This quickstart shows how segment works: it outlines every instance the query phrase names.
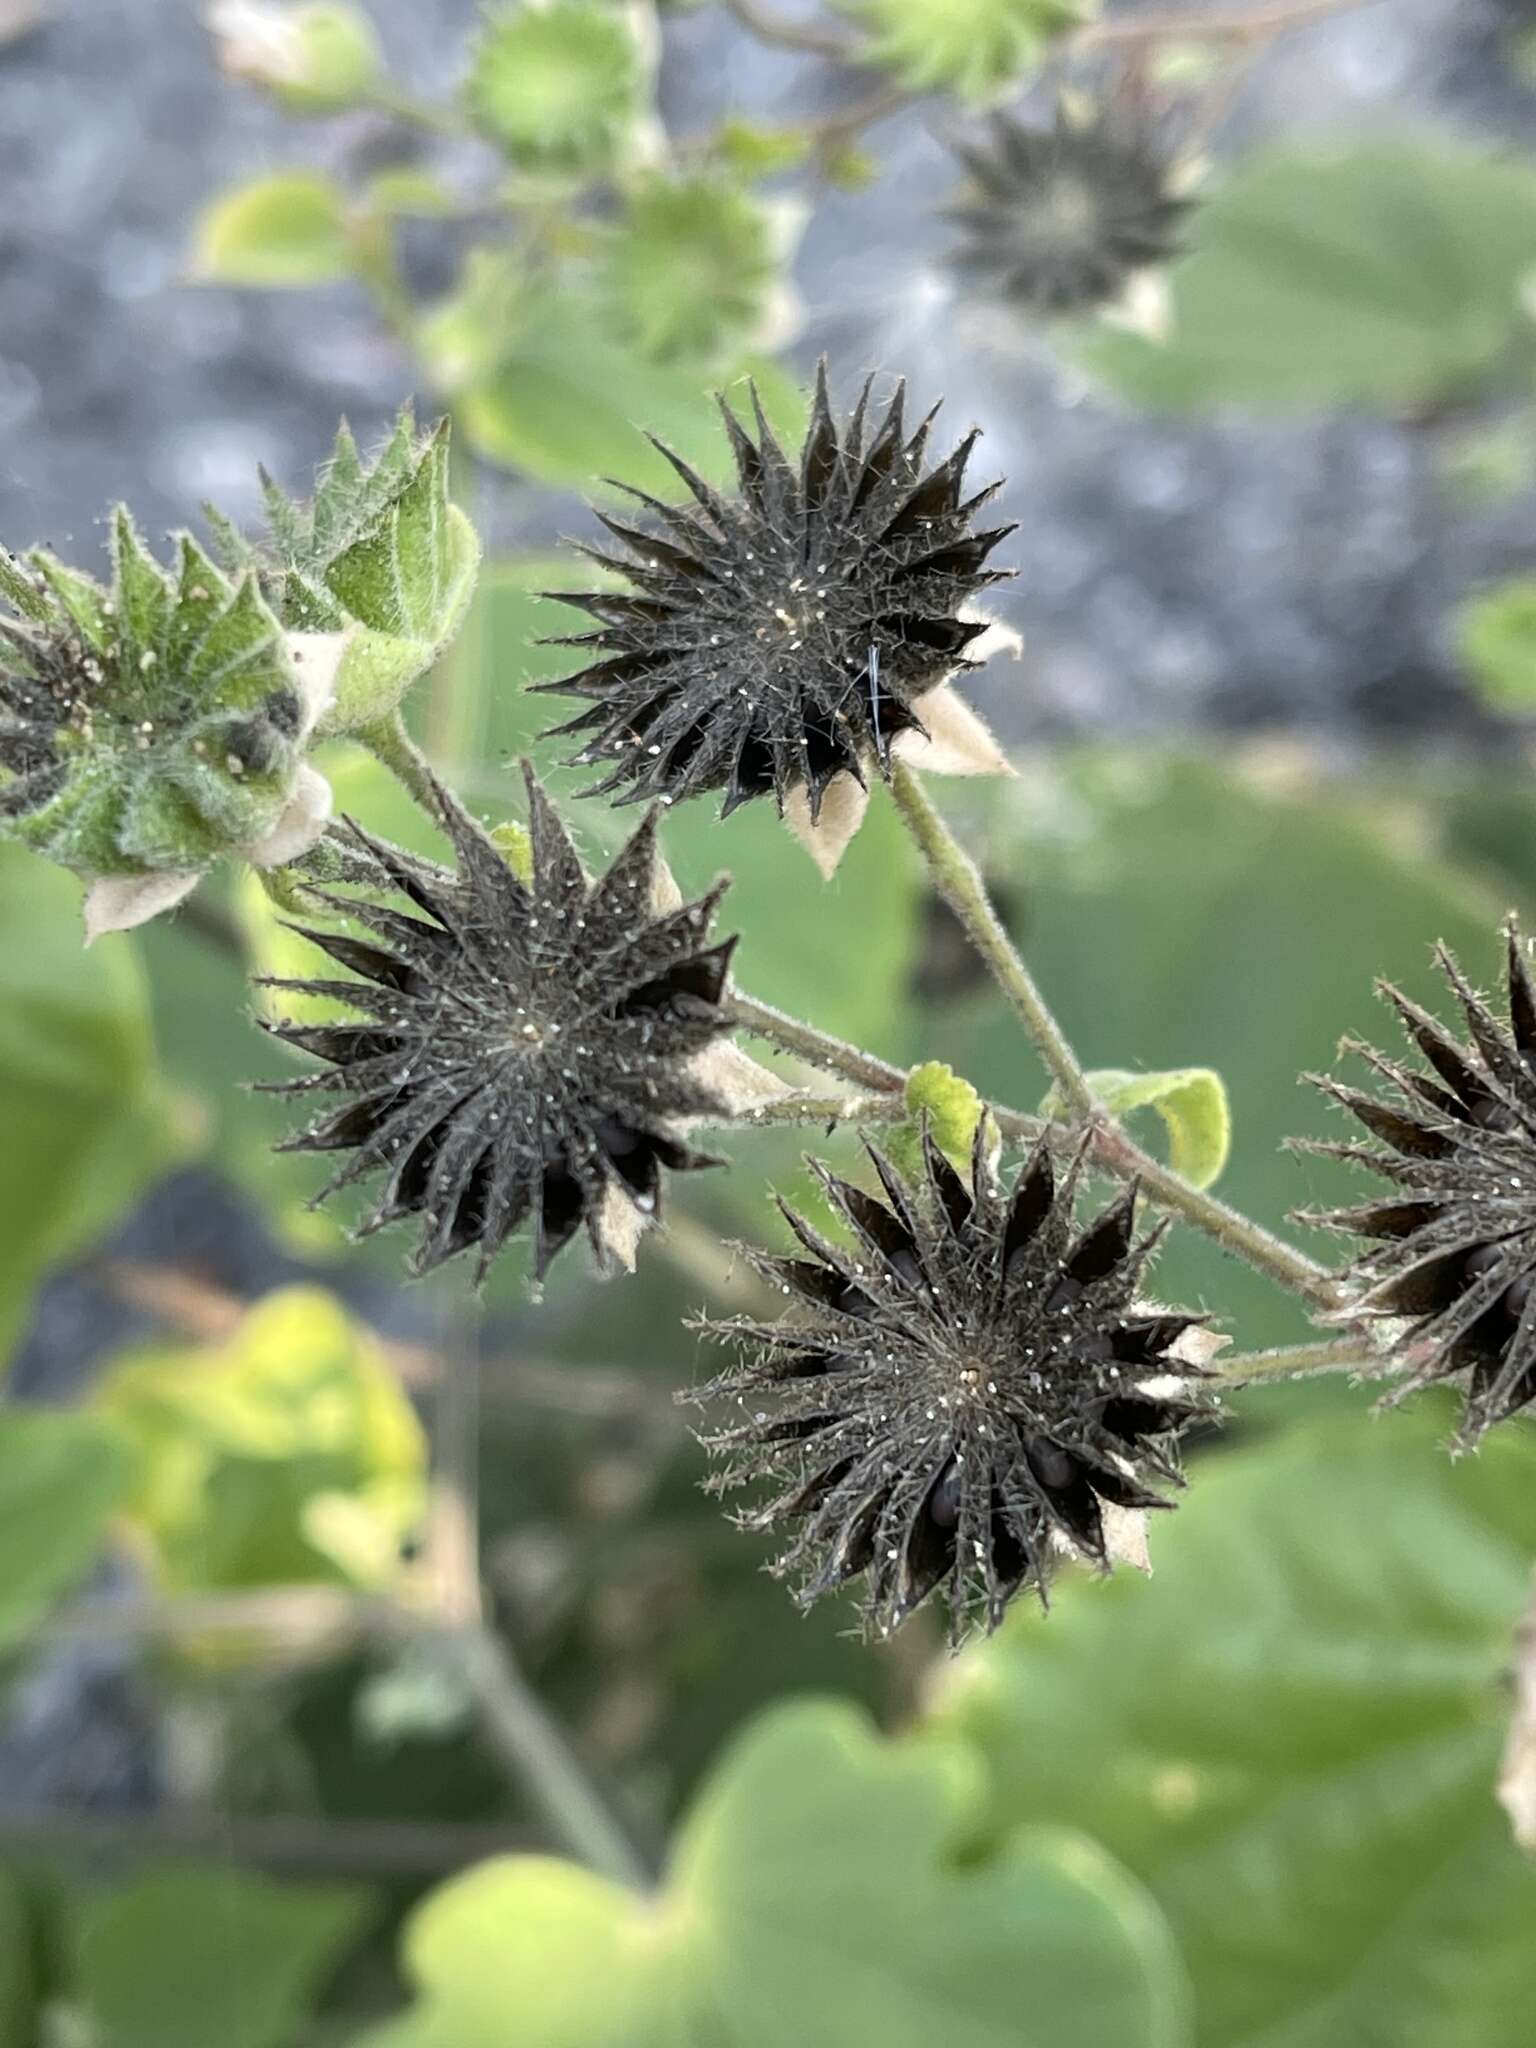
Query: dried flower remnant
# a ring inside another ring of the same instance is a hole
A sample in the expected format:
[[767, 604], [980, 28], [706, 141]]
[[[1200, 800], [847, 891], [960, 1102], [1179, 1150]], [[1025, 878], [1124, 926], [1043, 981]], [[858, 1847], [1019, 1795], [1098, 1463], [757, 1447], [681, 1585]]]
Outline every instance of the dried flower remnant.
[[1361, 1044], [1350, 1043], [1387, 1086], [1382, 1096], [1316, 1076], [1317, 1085], [1365, 1126], [1374, 1144], [1306, 1143], [1300, 1148], [1344, 1159], [1390, 1182], [1390, 1192], [1359, 1205], [1324, 1212], [1307, 1219], [1368, 1241], [1343, 1276], [1350, 1294], [1339, 1319], [1384, 1318], [1401, 1324], [1382, 1360], [1409, 1366], [1395, 1399], [1433, 1382], [1455, 1380], [1465, 1389], [1462, 1440], [1473, 1444], [1488, 1428], [1536, 1402], [1536, 1033], [1536, 984], [1514, 919], [1506, 927], [1507, 1023], [1469, 985], [1456, 961], [1442, 946], [1436, 956], [1464, 1012], [1471, 1042], [1465, 1043], [1389, 983], [1380, 988], [1429, 1070], [1403, 1064]]
[[1115, 109], [1097, 110], [1085, 119], [1062, 108], [1049, 128], [1032, 127], [1004, 113], [992, 116], [988, 141], [961, 146], [959, 153], [971, 176], [971, 191], [947, 211], [962, 233], [950, 259], [962, 276], [1034, 315], [1053, 318], [1125, 308], [1137, 280], [1169, 264], [1180, 252], [1183, 226], [1192, 202], [1178, 192], [1166, 152], [1142, 121]]
[[1073, 1552], [1101, 1566], [1144, 1559], [1144, 1511], [1170, 1505], [1150, 1482], [1177, 1482], [1177, 1441], [1209, 1408], [1197, 1387], [1212, 1343], [1198, 1315], [1147, 1305], [1137, 1294], [1157, 1238], [1135, 1238], [1133, 1188], [1084, 1227], [1074, 1222], [1075, 1165], [1062, 1182], [1042, 1145], [1006, 1192], [989, 1168], [983, 1119], [966, 1180], [927, 1137], [919, 1184], [905, 1182], [878, 1151], [870, 1154], [883, 1192], [876, 1197], [818, 1167], [827, 1195], [853, 1233], [853, 1249], [836, 1246], [787, 1206], [783, 1212], [808, 1257], [759, 1256], [759, 1268], [795, 1305], [780, 1323], [739, 1320], [712, 1326], [747, 1355], [693, 1398], [710, 1405], [736, 1404], [743, 1418], [712, 1429], [702, 1441], [723, 1463], [716, 1490], [767, 1482], [770, 1497], [740, 1517], [744, 1527], [792, 1532], [775, 1570], [797, 1577], [802, 1604], [858, 1579], [866, 1629], [887, 1635], [934, 1593], [947, 1604], [954, 1643], [974, 1619], [993, 1629], [1021, 1588], [1045, 1588], [1057, 1556]]
[[588, 880], [562, 822], [528, 770], [531, 872], [526, 883], [446, 790], [439, 797], [459, 863], [452, 873], [415, 861], [354, 828], [354, 839], [411, 909], [315, 889], [316, 901], [363, 924], [368, 940], [315, 926], [304, 934], [359, 980], [273, 980], [272, 988], [348, 1003], [359, 1022], [269, 1025], [278, 1038], [328, 1063], [322, 1071], [270, 1086], [284, 1095], [345, 1094], [346, 1102], [289, 1140], [287, 1149], [351, 1154], [317, 1201], [377, 1171], [385, 1178], [363, 1231], [411, 1216], [423, 1222], [411, 1268], [422, 1273], [473, 1247], [480, 1277], [513, 1233], [528, 1224], [536, 1277], [583, 1226], [600, 1263], [632, 1265], [637, 1237], [660, 1216], [664, 1174], [719, 1164], [686, 1141], [691, 1124], [732, 1120], [736, 1080], [722, 999], [734, 940], [711, 943], [708, 930], [725, 885], [668, 911], [655, 907], [661, 880], [653, 812], [597, 881]]
[[767, 794], [813, 832], [828, 800], [861, 814], [870, 764], [887, 773], [893, 746], [920, 763], [924, 742], [943, 752], [947, 772], [1005, 772], [1007, 766], [979, 720], [946, 686], [988, 624], [971, 603], [978, 591], [1002, 578], [987, 559], [1012, 526], [979, 527], [976, 520], [998, 485], [967, 495], [963, 475], [977, 436], [972, 431], [941, 464], [926, 463], [933, 411], [909, 434], [900, 385], [882, 417], [870, 420], [871, 382], [842, 427], [833, 419], [824, 364], [818, 374], [809, 430], [797, 462], [780, 445], [753, 390], [754, 433], [721, 401], [738, 474], [739, 496], [728, 500], [658, 442], [694, 501], [680, 508], [631, 490], [649, 517], [643, 528], [600, 514], [626, 555], [589, 554], [632, 588], [555, 594], [593, 615], [597, 629], [559, 642], [591, 651], [586, 669], [537, 688], [590, 700], [590, 707], [554, 730], [581, 738], [577, 764], [610, 764], [594, 790], [624, 802], [723, 793], [722, 815]]

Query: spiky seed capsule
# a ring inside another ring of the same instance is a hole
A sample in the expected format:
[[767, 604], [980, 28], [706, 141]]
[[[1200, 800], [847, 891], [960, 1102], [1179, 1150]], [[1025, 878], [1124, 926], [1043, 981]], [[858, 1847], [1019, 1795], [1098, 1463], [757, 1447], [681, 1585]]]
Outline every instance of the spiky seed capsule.
[[1036, 315], [1061, 316], [1095, 311], [1118, 302], [1136, 273], [1170, 262], [1180, 251], [1182, 226], [1191, 202], [1171, 192], [1167, 157], [1145, 128], [1108, 108], [1082, 123], [1060, 110], [1050, 128], [1035, 129], [1003, 113], [992, 116], [989, 141], [958, 149], [971, 175], [972, 192], [947, 213], [964, 232], [950, 259], [962, 274]]
[[1472, 1043], [1465, 1044], [1390, 984], [1380, 988], [1432, 1072], [1401, 1064], [1367, 1047], [1355, 1046], [1387, 1085], [1386, 1099], [1321, 1076], [1316, 1084], [1364, 1125], [1375, 1145], [1305, 1142], [1302, 1148], [1338, 1157], [1376, 1173], [1392, 1185], [1388, 1197], [1306, 1218], [1369, 1241], [1343, 1275], [1350, 1293], [1346, 1316], [1407, 1319], [1386, 1355], [1409, 1368], [1394, 1400], [1425, 1385], [1454, 1378], [1465, 1386], [1462, 1441], [1474, 1444], [1488, 1428], [1536, 1402], [1536, 1036], [1536, 988], [1514, 920], [1506, 927], [1508, 1024], [1467, 983], [1455, 959], [1442, 947], [1436, 954], [1466, 1016]]
[[758, 1255], [759, 1270], [793, 1302], [796, 1313], [777, 1324], [740, 1319], [711, 1328], [745, 1347], [746, 1361], [699, 1390], [700, 1403], [735, 1403], [743, 1418], [703, 1436], [706, 1447], [725, 1462], [716, 1490], [767, 1480], [771, 1497], [740, 1518], [752, 1530], [788, 1525], [794, 1533], [775, 1570], [798, 1577], [802, 1605], [859, 1577], [866, 1630], [887, 1635], [935, 1591], [947, 1603], [953, 1642], [976, 1616], [991, 1630], [1021, 1587], [1045, 1587], [1055, 1551], [1067, 1546], [1106, 1568], [1117, 1550], [1117, 1516], [1168, 1504], [1147, 1481], [1177, 1481], [1176, 1441], [1207, 1406], [1191, 1389], [1202, 1370], [1181, 1356], [1181, 1342], [1203, 1319], [1135, 1299], [1156, 1238], [1135, 1239], [1133, 1188], [1081, 1230], [1073, 1222], [1076, 1166], [1059, 1187], [1048, 1150], [1038, 1149], [1006, 1195], [987, 1167], [984, 1128], [979, 1128], [968, 1184], [928, 1137], [920, 1185], [907, 1185], [879, 1152], [870, 1150], [883, 1200], [816, 1168], [855, 1241], [852, 1251], [835, 1246], [786, 1206], [783, 1213], [808, 1258]]
[[1002, 575], [986, 568], [987, 557], [1012, 526], [976, 529], [976, 515], [999, 486], [965, 496], [963, 478], [975, 431], [937, 467], [924, 466], [933, 413], [907, 434], [901, 385], [881, 420], [869, 422], [870, 383], [841, 431], [831, 415], [824, 364], [818, 374], [809, 430], [797, 463], [791, 462], [765, 418], [754, 387], [755, 439], [721, 400], [741, 490], [728, 501], [658, 442], [695, 502], [684, 510], [631, 490], [651, 518], [643, 528], [598, 515], [628, 553], [619, 559], [584, 550], [633, 589], [554, 594], [597, 619], [598, 629], [557, 643], [593, 650], [592, 663], [574, 676], [537, 687], [590, 700], [590, 708], [553, 730], [585, 737], [575, 763], [613, 763], [591, 793], [613, 793], [620, 802], [724, 792], [723, 816], [755, 797], [806, 788], [813, 821], [832, 778], [847, 772], [862, 783], [871, 760], [886, 772], [892, 740], [922, 726], [913, 703], [959, 668], [985, 624], [961, 616], [967, 599]]
[[255, 857], [292, 812], [303, 775], [304, 742], [320, 706], [252, 576], [226, 577], [190, 536], [178, 536], [176, 562], [168, 572], [150, 555], [125, 507], [112, 520], [112, 581], [106, 586], [36, 549], [25, 560], [0, 555], [0, 597], [12, 610], [0, 614], [0, 829], [80, 873], [93, 877], [192, 876], [224, 853]]
[[354, 827], [355, 841], [412, 909], [312, 890], [315, 900], [362, 923], [370, 940], [315, 926], [303, 934], [360, 980], [273, 980], [268, 987], [345, 1002], [362, 1015], [357, 1023], [268, 1025], [277, 1037], [329, 1063], [325, 1071], [267, 1085], [280, 1094], [341, 1093], [349, 1100], [289, 1140], [285, 1150], [351, 1153], [317, 1201], [377, 1170], [386, 1177], [363, 1232], [411, 1215], [423, 1220], [412, 1269], [422, 1273], [474, 1246], [480, 1277], [515, 1230], [529, 1222], [537, 1277], [583, 1224], [601, 1264], [628, 1259], [636, 1234], [659, 1216], [664, 1168], [683, 1172], [719, 1163], [684, 1142], [686, 1120], [719, 1117], [725, 1108], [709, 1078], [707, 1053], [729, 1028], [720, 1003], [734, 940], [710, 944], [707, 930], [725, 885], [668, 913], [657, 913], [656, 815], [652, 812], [598, 881], [588, 882], [564, 826], [527, 769], [532, 875], [526, 886], [446, 790], [438, 795], [459, 863], [453, 874], [403, 856]]
[[499, 5], [488, 10], [473, 53], [466, 95], [478, 127], [522, 170], [546, 175], [591, 176], [620, 159], [642, 108], [649, 61], [641, 15], [597, 0], [546, 0], [541, 6]]

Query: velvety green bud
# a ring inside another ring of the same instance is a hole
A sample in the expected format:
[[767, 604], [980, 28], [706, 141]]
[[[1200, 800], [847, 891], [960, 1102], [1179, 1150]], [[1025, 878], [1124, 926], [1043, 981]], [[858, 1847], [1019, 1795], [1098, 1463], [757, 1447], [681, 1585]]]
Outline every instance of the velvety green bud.
[[254, 548], [221, 523], [220, 540], [228, 566], [254, 570], [278, 619], [290, 633], [312, 636], [335, 670], [334, 688], [319, 730], [326, 735], [364, 730], [393, 714], [410, 685], [436, 662], [461, 626], [478, 577], [480, 545], [469, 519], [449, 501], [449, 428], [446, 420], [420, 438], [408, 408], [375, 460], [366, 463], [344, 425], [310, 502], [293, 501], [264, 473], [269, 530], [265, 544]]
[[89, 933], [136, 923], [184, 896], [211, 862], [229, 853], [260, 863], [293, 859], [317, 838], [330, 808], [328, 787], [303, 761], [305, 746], [330, 693], [335, 673], [328, 646], [286, 636], [251, 575], [227, 576], [189, 536], [181, 536], [169, 572], [150, 555], [125, 507], [112, 520], [112, 581], [106, 586], [37, 549], [24, 559], [0, 555], [0, 596], [12, 609], [0, 615], [0, 829], [93, 882], [86, 909]]

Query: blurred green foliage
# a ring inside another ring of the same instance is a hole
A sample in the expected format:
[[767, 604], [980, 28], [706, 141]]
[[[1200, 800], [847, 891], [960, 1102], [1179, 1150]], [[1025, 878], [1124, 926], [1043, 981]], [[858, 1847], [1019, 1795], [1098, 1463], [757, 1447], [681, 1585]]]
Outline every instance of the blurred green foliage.
[[[891, 1644], [861, 1646], [833, 1607], [803, 1619], [698, 1484], [701, 1463], [670, 1397], [713, 1369], [690, 1312], [758, 1306], [721, 1237], [782, 1241], [769, 1186], [815, 1210], [806, 1147], [863, 1171], [849, 1132], [734, 1132], [731, 1169], [675, 1190], [673, 1235], [645, 1245], [635, 1279], [602, 1288], [569, 1260], [534, 1307], [517, 1250], [501, 1261], [476, 1331], [455, 1288], [392, 1297], [398, 1249], [388, 1235], [351, 1249], [304, 1209], [324, 1170], [272, 1151], [295, 1112], [242, 1084], [292, 1071], [252, 1018], [249, 972], [303, 973], [314, 955], [289, 927], [339, 915], [286, 883], [218, 876], [184, 917], [80, 951], [71, 880], [10, 848], [0, 853], [0, 1357], [15, 1352], [47, 1274], [98, 1246], [172, 1162], [192, 1159], [235, 1185], [312, 1277], [237, 1314], [232, 1333], [126, 1342], [75, 1410], [0, 1408], [0, 1642], [13, 1680], [71, 1650], [44, 1625], [103, 1566], [136, 1613], [182, 1597], [320, 1588], [421, 1621], [420, 1637], [359, 1625], [342, 1647], [268, 1661], [256, 1636], [155, 1627], [123, 1648], [173, 1745], [193, 1727], [205, 1798], [248, 1815], [425, 1827], [445, 1882], [384, 1863], [366, 1885], [318, 1886], [172, 1861], [81, 1885], [65, 1852], [7, 1854], [0, 1870], [0, 2048], [929, 2048], [1365, 2048], [1527, 2048], [1536, 2001], [1536, 1881], [1493, 1798], [1516, 1625], [1536, 1552], [1536, 1434], [1524, 1423], [1452, 1466], [1439, 1405], [1369, 1421], [1369, 1392], [1333, 1378], [1236, 1395], [1225, 1441], [1198, 1453], [1188, 1501], [1152, 1528], [1153, 1579], [1067, 1577], [1052, 1605], [946, 1666], [924, 1615]], [[800, 381], [769, 353], [792, 306], [789, 224], [832, 182], [854, 191], [881, 171], [856, 121], [721, 119], [681, 142], [660, 131], [651, 11], [612, 0], [490, 7], [447, 102], [419, 104], [347, 8], [252, 9], [225, 65], [295, 107], [399, 122], [412, 148], [280, 167], [214, 197], [191, 235], [190, 270], [205, 284], [362, 290], [455, 421], [457, 456], [583, 494], [677, 487], [647, 428], [718, 483], [730, 461], [710, 393], [754, 375], [772, 424], [792, 441], [805, 419]], [[1289, 1136], [1339, 1134], [1302, 1072], [1331, 1065], [1341, 1035], [1382, 1036], [1377, 974], [1443, 1012], [1428, 947], [1441, 938], [1488, 981], [1503, 909], [1536, 909], [1536, 812], [1525, 767], [1386, 761], [1346, 782], [1295, 758], [1144, 746], [1055, 749], [1004, 790], [943, 794], [1101, 1094], [1171, 1163], [1270, 1226], [1350, 1188], [1345, 1170], [1283, 1149]], [[1143, 405], [1440, 409], [1529, 385], [1536, 176], [1524, 158], [1406, 137], [1277, 147], [1206, 180], [1158, 342], [1104, 328], [1058, 339], [1118, 394]], [[269, 496], [294, 628], [346, 631], [376, 713], [400, 699], [434, 763], [517, 855], [523, 755], [569, 800], [585, 781], [542, 736], [563, 702], [528, 690], [573, 665], [549, 640], [591, 623], [556, 595], [605, 572], [533, 552], [489, 563], [458, 639], [475, 564], [466, 524], [448, 510], [448, 444], [405, 437], [412, 492], [377, 500], [344, 440], [314, 514]], [[700, 804], [667, 815], [666, 857], [690, 894], [727, 869], [742, 986], [914, 1071], [894, 1146], [969, 1147], [986, 1099], [1032, 1110], [1049, 1081], [1004, 1001], [954, 959], [893, 807], [881, 794], [830, 885], [762, 803], [721, 824]], [[477, 1513], [487, 1605], [531, 1683], [652, 1844], [673, 1841], [661, 1888], [642, 1899], [550, 1855], [474, 1858], [459, 1828], [534, 1817], [474, 1719], [413, 1544], [429, 1522], [429, 1442]], [[824, 34], [876, 73], [875, 111], [936, 90], [980, 102], [1035, 81], [1094, 11], [1068, 0], [841, 0]], [[1159, 1294], [1203, 1304], [1243, 1350], [1316, 1334], [1293, 1300], [1181, 1229], [1157, 1267]], [[1467, 670], [1496, 712], [1528, 712], [1536, 641], [1528, 575], [1475, 598], [1456, 624]], [[341, 814], [428, 855], [444, 843], [373, 758], [345, 739], [319, 755]], [[1127, 76], [1180, 116], [1244, 51], [1196, 38], [1183, 29], [1131, 54]], [[1524, 411], [1464, 443], [1463, 483], [1508, 492], [1523, 478]], [[430, 303], [412, 298], [404, 223], [454, 237], [454, 280]], [[413, 1391], [342, 1293], [423, 1331]], [[577, 802], [570, 822], [595, 867], [635, 818]]]
[[1183, 1965], [1161, 1919], [1132, 1882], [1086, 1840], [1057, 1830], [1024, 1829], [982, 1857], [957, 1864], [955, 1849], [980, 1818], [984, 1787], [966, 1750], [883, 1742], [847, 1707], [808, 1702], [765, 1717], [735, 1745], [680, 1832], [670, 1879], [660, 1898], [640, 1899], [607, 1881], [543, 1857], [493, 1863], [447, 1887], [420, 1911], [407, 1936], [408, 1967], [424, 1998], [417, 2014], [371, 2039], [368, 2048], [500, 2048], [509, 2038], [579, 2048], [620, 2040], [672, 2048], [707, 2042], [722, 2048], [839, 2048], [858, 2039], [921, 2048], [941, 2037], [961, 2048], [1171, 2048], [1186, 2039]]
[[1266, 407], [1363, 401], [1380, 405], [1430, 405], [1530, 371], [1532, 324], [1521, 293], [1536, 263], [1536, 166], [1469, 148], [1413, 139], [1265, 151], [1232, 168], [1202, 199], [1190, 254], [1172, 271], [1169, 335], [1162, 343], [1103, 327], [1083, 344], [1090, 367], [1139, 404], [1204, 408], [1226, 399]]

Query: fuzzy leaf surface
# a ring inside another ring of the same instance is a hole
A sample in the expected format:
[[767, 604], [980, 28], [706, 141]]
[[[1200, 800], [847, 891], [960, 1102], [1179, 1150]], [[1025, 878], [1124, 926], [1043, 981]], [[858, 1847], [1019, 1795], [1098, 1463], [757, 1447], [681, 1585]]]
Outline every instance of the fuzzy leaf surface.
[[955, 1865], [953, 1851], [980, 1788], [964, 1754], [881, 1742], [854, 1710], [815, 1701], [777, 1709], [733, 1747], [685, 1825], [665, 1895], [643, 1902], [610, 1883], [550, 1858], [506, 1858], [446, 1885], [418, 1913], [407, 1935], [407, 1968], [423, 1994], [418, 2011], [372, 2040], [375, 2048], [662, 2048], [836, 2048], [876, 2040], [888, 2048], [1038, 2048], [1069, 2040], [1075, 2048], [1175, 2048], [1187, 2040], [1181, 1967], [1158, 1918], [1135, 1887], [1087, 1841], [1052, 1830], [1028, 1830], [979, 1864]]

